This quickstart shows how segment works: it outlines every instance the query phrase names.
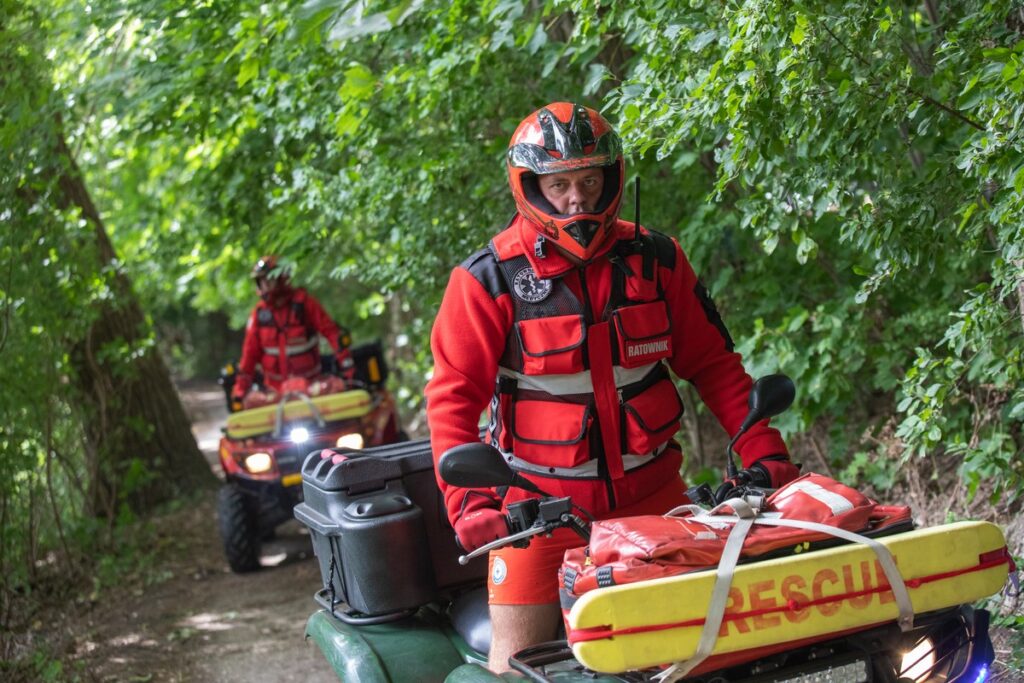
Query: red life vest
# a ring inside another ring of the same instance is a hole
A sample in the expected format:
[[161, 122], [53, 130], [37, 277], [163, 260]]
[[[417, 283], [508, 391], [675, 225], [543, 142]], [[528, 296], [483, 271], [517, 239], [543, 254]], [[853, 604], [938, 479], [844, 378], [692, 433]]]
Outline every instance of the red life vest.
[[297, 290], [287, 305], [285, 321], [282, 325], [275, 316], [275, 311], [261, 301], [257, 308], [256, 319], [258, 337], [262, 350], [260, 363], [266, 380], [275, 385], [290, 377], [312, 378], [322, 373], [319, 349], [319, 335], [316, 330], [309, 327], [305, 318], [305, 305], [306, 294], [304, 290]]
[[[537, 479], [605, 480], [608, 486], [585, 486], [590, 495], [581, 500], [576, 492], [573, 499], [585, 507], [593, 504], [595, 515], [615, 506], [615, 491], [640, 467], [653, 467], [679, 427], [684, 407], [663, 361], [673, 355], [669, 307], [658, 278], [658, 265], [671, 269], [675, 267], [675, 247], [669, 238], [653, 232], [639, 240], [620, 240], [611, 253], [612, 271], [611, 296], [604, 311], [592, 312], [588, 301], [581, 302], [562, 278], [538, 279], [525, 255], [501, 259], [493, 242], [474, 268], [476, 277], [503, 284], [513, 300], [513, 321], [499, 365], [498, 380], [490, 408], [489, 436], [512, 467]], [[677, 458], [662, 458], [666, 471], [658, 474], [663, 483], [677, 474]], [[615, 426], [601, 425], [601, 416], [610, 414]], [[588, 297], [584, 273], [579, 271], [585, 301]], [[611, 364], [594, 361], [610, 353]]]

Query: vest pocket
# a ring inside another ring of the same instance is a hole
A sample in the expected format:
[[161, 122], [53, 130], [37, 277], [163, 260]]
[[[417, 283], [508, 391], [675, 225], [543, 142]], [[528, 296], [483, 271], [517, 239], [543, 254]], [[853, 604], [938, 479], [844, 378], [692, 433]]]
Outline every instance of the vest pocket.
[[612, 312], [618, 339], [619, 362], [622, 367], [633, 368], [645, 365], [672, 355], [671, 328], [667, 302], [659, 300], [652, 302], [619, 308]]
[[556, 374], [575, 374], [583, 371], [583, 343], [587, 334], [582, 315], [564, 315], [526, 320], [516, 322], [516, 332], [519, 339], [523, 357], [523, 373], [529, 375]]
[[663, 379], [638, 395], [623, 402], [626, 449], [627, 454], [645, 455], [650, 453], [670, 439], [680, 426], [680, 420], [684, 411], [683, 404], [673, 383], [668, 379]]
[[516, 456], [537, 465], [553, 467], [573, 467], [589, 460], [588, 432], [593, 420], [589, 405], [554, 401], [519, 400], [514, 403], [512, 415], [511, 428], [513, 439], [513, 451]]

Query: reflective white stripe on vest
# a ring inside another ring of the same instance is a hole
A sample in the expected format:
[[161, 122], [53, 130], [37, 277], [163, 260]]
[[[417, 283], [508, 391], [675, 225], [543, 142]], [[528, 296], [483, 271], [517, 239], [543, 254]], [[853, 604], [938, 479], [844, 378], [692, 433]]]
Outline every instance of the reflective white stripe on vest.
[[[587, 370], [572, 374], [528, 375], [503, 367], [499, 367], [499, 375], [514, 378], [517, 382], [518, 389], [534, 390], [541, 391], [554, 395], [565, 395], [593, 393], [591, 373]], [[640, 367], [631, 369], [618, 366], [613, 367], [615, 382], [616, 387], [623, 387], [637, 382], [643, 379], [659, 362], [654, 362]]]
[[[591, 460], [572, 468], [548, 467], [529, 462], [517, 457], [509, 451], [498, 449], [513, 470], [550, 477], [567, 478], [588, 478], [592, 479], [598, 477], [598, 460]], [[642, 466], [652, 461], [664, 451], [670, 442], [666, 442], [647, 455], [623, 454], [622, 459], [625, 472]]]
[[853, 503], [839, 493], [825, 489], [818, 484], [806, 481], [798, 481], [789, 485], [781, 496], [776, 497], [776, 504], [799, 492], [807, 495], [830, 508], [831, 512], [836, 515], [853, 509]]
[[[319, 337], [314, 337], [303, 344], [295, 345], [290, 345], [286, 347], [286, 356], [292, 356], [301, 354], [311, 350], [319, 345]], [[279, 349], [276, 347], [263, 347], [263, 353], [272, 356], [279, 356]]]

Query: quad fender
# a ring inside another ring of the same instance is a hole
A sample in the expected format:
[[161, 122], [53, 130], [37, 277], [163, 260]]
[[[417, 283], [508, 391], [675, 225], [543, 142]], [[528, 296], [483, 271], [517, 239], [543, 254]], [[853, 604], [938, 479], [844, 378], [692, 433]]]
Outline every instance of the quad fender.
[[[453, 633], [422, 611], [415, 616], [390, 623], [365, 626], [356, 626], [344, 623], [331, 616], [323, 609], [311, 615], [307, 622], [305, 637], [318, 647], [341, 681], [365, 683], [442, 683], [452, 671], [467, 662], [452, 639]], [[484, 678], [480, 679], [458, 679], [463, 681], [478, 680], [484, 681], [501, 679]]]
[[444, 681], [444, 683], [503, 683], [507, 681], [521, 681], [525, 680], [520, 674], [514, 673], [507, 673], [500, 676], [495, 674], [479, 664], [465, 664], [455, 669]]

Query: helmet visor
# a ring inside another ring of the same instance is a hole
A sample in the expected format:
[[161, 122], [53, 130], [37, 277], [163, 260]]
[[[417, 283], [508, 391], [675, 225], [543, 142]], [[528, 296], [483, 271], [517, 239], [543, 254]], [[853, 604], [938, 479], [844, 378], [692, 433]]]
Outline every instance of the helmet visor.
[[598, 140], [589, 154], [578, 147], [567, 145], [557, 150], [558, 157], [544, 147], [531, 143], [519, 143], [509, 148], [508, 159], [511, 166], [526, 169], [537, 175], [543, 175], [613, 165], [621, 154], [621, 146], [617, 135], [605, 134]]

